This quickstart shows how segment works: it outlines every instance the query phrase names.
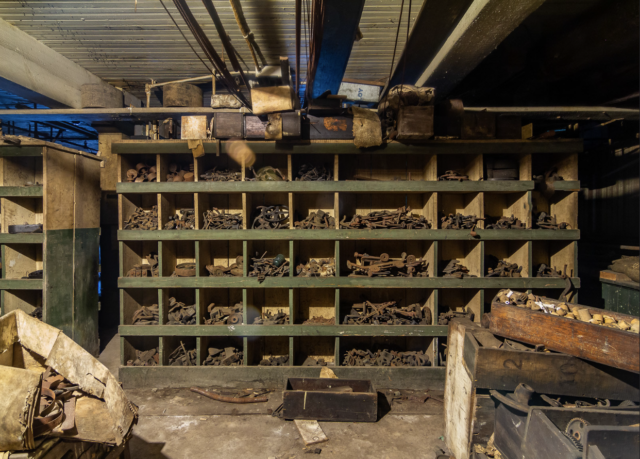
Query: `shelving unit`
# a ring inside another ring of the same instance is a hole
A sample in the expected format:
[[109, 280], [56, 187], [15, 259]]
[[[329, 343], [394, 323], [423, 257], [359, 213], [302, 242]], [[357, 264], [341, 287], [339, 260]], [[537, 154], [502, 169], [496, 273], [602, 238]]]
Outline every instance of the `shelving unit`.
[[[163, 183], [168, 163], [194, 163], [185, 141], [121, 141], [111, 144], [119, 159], [120, 264], [122, 367], [119, 374], [124, 384], [132, 387], [152, 382], [158, 385], [210, 384], [255, 381], [280, 381], [285, 369], [288, 376], [317, 376], [317, 367], [300, 367], [306, 356], [323, 357], [340, 377], [362, 377], [397, 387], [442, 387], [445, 367], [438, 354], [447, 335], [447, 326], [353, 326], [340, 324], [353, 303], [361, 301], [361, 295], [374, 302], [397, 300], [402, 306], [419, 302], [430, 308], [435, 325], [439, 314], [455, 307], [468, 307], [478, 322], [499, 288], [559, 292], [566, 287], [564, 279], [532, 277], [535, 265], [542, 262], [562, 269], [566, 263], [575, 289], [580, 286], [577, 270], [577, 241], [581, 235], [577, 225], [577, 158], [582, 149], [582, 140], [538, 141], [495, 140], [491, 141], [437, 141], [416, 145], [391, 143], [377, 149], [357, 150], [352, 143], [298, 143], [248, 142], [257, 157], [255, 169], [265, 165], [278, 166], [289, 182], [244, 182], [245, 170], [229, 160], [226, 142], [221, 142], [219, 157], [216, 153], [216, 141], [204, 142], [206, 155], [194, 162], [196, 182]], [[550, 211], [573, 226], [568, 230], [485, 230], [481, 221], [474, 237], [469, 230], [439, 230], [439, 214], [453, 212], [495, 217], [515, 215], [530, 226], [533, 212]], [[377, 255], [383, 252], [395, 258], [403, 252], [427, 258], [428, 278], [350, 278], [346, 265], [356, 251]], [[406, 204], [431, 222], [432, 230], [338, 230], [341, 217], [384, 209], [394, 210]], [[250, 230], [252, 210], [258, 205], [286, 204], [298, 220], [319, 209], [336, 216], [336, 229], [296, 231], [292, 217], [287, 230]], [[432, 366], [420, 368], [346, 367], [340, 365], [348, 348], [378, 346], [404, 350], [427, 350]], [[194, 206], [197, 214], [195, 231], [123, 231], [123, 223], [137, 205], [149, 209], [156, 204], [159, 210], [159, 229], [178, 207]], [[282, 253], [291, 264], [291, 275], [283, 278], [268, 278], [263, 282], [246, 276], [253, 255], [267, 251], [269, 257]], [[519, 162], [519, 181], [484, 181], [485, 154], [511, 155]], [[166, 326], [167, 298], [182, 293], [198, 307], [196, 326]], [[202, 231], [202, 213], [213, 206], [244, 215], [244, 230]], [[244, 325], [204, 326], [206, 307], [212, 302], [225, 307], [242, 301]], [[337, 274], [334, 278], [294, 278], [294, 266], [309, 258], [335, 257]], [[234, 346], [244, 351], [243, 367], [203, 367], [202, 362], [208, 347]], [[483, 278], [486, 254], [517, 262], [523, 266], [523, 278]], [[166, 367], [166, 359], [178, 343], [176, 337], [188, 338], [198, 351], [197, 367]], [[532, 175], [547, 167], [555, 167], [567, 180], [556, 183], [556, 193], [548, 200], [535, 191]], [[156, 278], [124, 278], [124, 274], [152, 250], [160, 255], [160, 276]], [[126, 171], [140, 161], [158, 165], [160, 183], [125, 183]], [[334, 182], [292, 182], [301, 164], [332, 167]], [[238, 255], [244, 256], [244, 277], [208, 277], [205, 264], [232, 264]], [[133, 326], [130, 321], [135, 308], [159, 303], [161, 322], [156, 326]], [[479, 277], [462, 279], [442, 278], [439, 262], [456, 257]], [[201, 182], [198, 176], [214, 166], [242, 171], [243, 182]], [[251, 325], [256, 315], [265, 310], [285, 309], [291, 316], [290, 325], [274, 326]], [[138, 350], [159, 347], [161, 365], [156, 367], [126, 367]], [[176, 262], [196, 262], [196, 278], [170, 278]], [[472, 180], [464, 182], [437, 182], [438, 175], [451, 168], [462, 168]], [[265, 356], [289, 354], [290, 367], [260, 367], [256, 364]], [[334, 325], [300, 325], [313, 314], [336, 318]]]
[[[0, 239], [2, 262], [2, 277], [0, 281], [1, 315], [19, 309], [31, 314], [37, 307], [42, 307], [43, 321], [58, 328], [94, 355], [98, 355], [98, 297], [97, 293], [100, 191], [100, 158], [52, 143], [33, 140], [23, 140], [20, 145], [0, 144], [0, 207], [2, 211]], [[43, 224], [43, 232], [32, 234], [9, 234], [9, 225]], [[30, 272], [43, 270], [43, 279], [24, 279]]]

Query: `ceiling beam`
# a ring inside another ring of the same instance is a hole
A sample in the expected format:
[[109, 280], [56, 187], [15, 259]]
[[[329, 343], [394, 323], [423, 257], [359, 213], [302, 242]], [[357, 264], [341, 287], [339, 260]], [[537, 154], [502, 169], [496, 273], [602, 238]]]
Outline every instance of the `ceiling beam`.
[[1, 19], [0, 20], [0, 77], [0, 88], [36, 103], [53, 108], [81, 108], [81, 93], [80, 89], [83, 84], [107, 84], [100, 78], [45, 45], [29, 35]]
[[508, 36], [520, 23], [540, 6], [545, 0], [473, 0], [473, 1], [442, 46], [417, 81], [417, 86], [427, 86], [435, 88], [435, 94], [438, 99], [445, 98], [455, 87], [468, 74]]

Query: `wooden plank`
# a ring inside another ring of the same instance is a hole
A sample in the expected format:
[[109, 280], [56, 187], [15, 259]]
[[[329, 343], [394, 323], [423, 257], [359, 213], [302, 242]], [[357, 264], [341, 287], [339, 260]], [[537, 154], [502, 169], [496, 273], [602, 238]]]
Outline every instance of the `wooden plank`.
[[44, 226], [45, 230], [60, 230], [73, 228], [74, 222], [74, 204], [75, 174], [75, 158], [73, 155], [63, 154], [55, 150], [46, 148], [45, 152], [44, 161], [45, 187], [47, 191], [44, 196], [43, 202], [44, 218]]
[[[75, 172], [73, 202], [74, 202], [74, 227], [77, 229], [96, 228], [100, 228], [101, 189], [100, 187], [101, 173], [100, 163], [89, 160], [81, 156], [75, 156]], [[98, 247], [92, 247], [96, 254], [98, 253]]]
[[2, 186], [0, 189], [0, 197], [43, 197], [43, 186]]
[[44, 233], [28, 234], [16, 234], [0, 233], [0, 244], [42, 244], [44, 240]]
[[[97, 223], [96, 226], [85, 228], [78, 225], [75, 229], [73, 235], [73, 303], [65, 305], [73, 310], [73, 324], [72, 339], [93, 356], [98, 356], [100, 350], [98, 334], [98, 285], [100, 228]], [[52, 270], [59, 269], [55, 259], [47, 259], [47, 279], [52, 276]], [[97, 188], [99, 174], [95, 174], [93, 188]], [[95, 208], [87, 210], [99, 212], [99, 204]], [[91, 196], [90, 190], [85, 190], [85, 196]], [[69, 272], [63, 269], [60, 271], [66, 276]], [[53, 295], [47, 300], [56, 300]], [[90, 224], [85, 218], [85, 223]], [[65, 283], [70, 283], [68, 278]], [[83, 223], [81, 218], [79, 223]]]
[[[74, 262], [74, 229], [63, 229], [47, 230], [44, 246], [44, 259], [46, 263], [44, 283], [43, 303], [44, 317], [45, 322], [60, 329], [73, 340], [74, 336], [74, 284], [72, 279]], [[70, 157], [73, 162], [73, 157]]]
[[42, 290], [43, 286], [43, 279], [0, 279], [0, 290]]
[[[0, 145], [0, 157], [13, 157], [17, 156], [21, 157], [28, 156], [39, 157], [43, 156], [43, 146], [9, 146], [5, 145]], [[33, 112], [33, 109], [28, 111]]]

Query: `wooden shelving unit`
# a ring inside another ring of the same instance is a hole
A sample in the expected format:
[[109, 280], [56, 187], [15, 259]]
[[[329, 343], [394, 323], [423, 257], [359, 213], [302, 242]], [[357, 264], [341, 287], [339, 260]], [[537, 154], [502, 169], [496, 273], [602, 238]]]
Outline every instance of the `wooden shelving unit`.
[[[151, 381], [158, 385], [278, 380], [284, 368], [258, 367], [259, 359], [271, 355], [290, 355], [287, 375], [317, 376], [317, 368], [300, 366], [307, 356], [322, 357], [331, 364], [339, 377], [365, 377], [379, 382], [393, 380], [395, 387], [412, 384], [430, 388], [443, 385], [445, 369], [438, 352], [447, 334], [447, 326], [358, 326], [340, 325], [351, 306], [364, 295], [373, 302], [396, 300], [403, 305], [419, 302], [430, 307], [434, 319], [451, 308], [465, 307], [474, 312], [478, 322], [498, 289], [510, 288], [558, 295], [565, 287], [564, 279], [532, 277], [535, 265], [545, 263], [562, 269], [566, 263], [574, 288], [580, 286], [577, 270], [577, 195], [580, 185], [577, 175], [578, 154], [582, 151], [582, 140], [540, 141], [434, 141], [419, 145], [389, 144], [380, 148], [363, 151], [346, 142], [293, 144], [266, 142], [248, 142], [256, 156], [255, 170], [266, 165], [277, 167], [290, 179], [285, 182], [201, 182], [198, 176], [213, 167], [245, 171], [227, 157], [227, 142], [221, 142], [219, 153], [215, 141], [205, 143], [205, 156], [194, 161], [195, 183], [164, 182], [169, 163], [194, 163], [185, 141], [120, 141], [112, 143], [112, 152], [118, 154], [119, 182], [119, 217], [121, 325], [121, 381], [132, 386]], [[432, 222], [431, 230], [295, 230], [293, 223], [320, 209], [339, 219], [382, 209], [394, 210], [406, 205]], [[533, 212], [545, 210], [572, 224], [570, 230], [487, 230], [480, 224], [473, 237], [468, 230], [440, 230], [439, 214], [457, 212], [495, 217], [515, 215], [530, 226]], [[346, 265], [356, 251], [377, 255], [384, 252], [394, 257], [404, 252], [428, 259], [428, 278], [350, 278]], [[303, 278], [293, 277], [268, 278], [262, 283], [246, 276], [252, 255], [267, 251], [270, 257], [282, 253], [293, 267], [305, 259], [335, 257], [338, 274], [333, 278]], [[433, 365], [421, 368], [344, 367], [340, 365], [348, 348], [377, 346], [427, 351]], [[269, 231], [250, 229], [252, 212], [257, 205], [288, 204], [292, 217], [288, 229]], [[483, 181], [486, 155], [509, 155], [519, 163], [519, 181]], [[213, 207], [244, 214], [244, 230], [219, 231], [201, 230], [203, 212]], [[224, 306], [243, 303], [244, 324], [232, 326], [203, 325], [208, 303]], [[201, 366], [210, 347], [236, 346], [244, 351], [244, 366], [231, 368]], [[159, 206], [159, 229], [155, 231], [122, 231], [123, 223], [136, 207], [148, 208]], [[197, 304], [197, 325], [171, 327], [167, 322], [167, 299], [172, 296], [188, 304]], [[489, 254], [523, 265], [523, 278], [484, 278], [484, 258]], [[181, 207], [194, 207], [197, 218], [195, 231], [161, 231], [169, 216]], [[556, 193], [548, 200], [537, 192], [532, 177], [551, 167], [556, 167], [566, 181], [556, 182]], [[159, 253], [160, 276], [156, 278], [123, 278], [132, 265], [144, 262], [149, 251]], [[334, 182], [293, 182], [301, 164], [331, 166]], [[181, 341], [198, 351], [198, 367], [168, 367], [168, 356]], [[208, 277], [205, 264], [232, 264], [238, 255], [243, 255], [245, 277], [225, 278]], [[140, 162], [158, 166], [158, 183], [126, 183], [126, 171]], [[454, 279], [442, 277], [438, 262], [457, 257], [477, 278]], [[156, 326], [133, 326], [131, 319], [137, 307], [160, 304], [160, 324]], [[135, 350], [159, 347], [161, 365], [157, 367], [125, 367], [126, 361], [134, 358]], [[290, 312], [291, 325], [278, 326], [251, 325], [258, 313], [280, 309]], [[170, 278], [177, 262], [196, 262], [196, 278]], [[463, 169], [471, 178], [465, 182], [437, 182], [438, 175], [451, 168]], [[334, 325], [320, 326], [301, 325], [304, 320], [315, 315], [337, 318]], [[364, 176], [371, 180], [354, 180]]]
[[[19, 308], [30, 314], [38, 307], [42, 307], [43, 321], [58, 328], [94, 355], [98, 355], [98, 296], [97, 292], [100, 188], [100, 159], [96, 156], [48, 142], [24, 139], [19, 146], [0, 143], [0, 198], [1, 220], [0, 247], [2, 259], [2, 277], [0, 281], [1, 315]], [[43, 232], [32, 234], [9, 234], [9, 225], [26, 224], [43, 224]], [[43, 279], [24, 279], [30, 272], [43, 270]]]

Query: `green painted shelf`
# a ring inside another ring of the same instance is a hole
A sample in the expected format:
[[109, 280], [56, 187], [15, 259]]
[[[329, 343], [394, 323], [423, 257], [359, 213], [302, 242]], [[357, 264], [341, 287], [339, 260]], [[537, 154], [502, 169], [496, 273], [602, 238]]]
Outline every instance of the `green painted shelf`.
[[0, 233], [0, 244], [42, 244], [44, 241], [44, 233], [20, 234], [16, 234]]
[[0, 290], [42, 290], [43, 286], [43, 279], [0, 279]]
[[35, 186], [0, 186], [0, 197], [43, 197], [43, 188], [40, 184]]

